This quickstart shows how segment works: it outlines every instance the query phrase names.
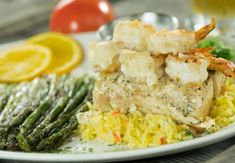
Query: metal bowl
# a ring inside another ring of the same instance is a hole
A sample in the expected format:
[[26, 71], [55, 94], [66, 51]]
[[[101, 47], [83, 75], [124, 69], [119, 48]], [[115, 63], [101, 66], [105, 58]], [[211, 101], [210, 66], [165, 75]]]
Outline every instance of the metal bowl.
[[162, 29], [166, 29], [171, 30], [179, 28], [179, 22], [177, 18], [168, 14], [162, 13], [149, 12], [145, 12], [143, 13], [135, 14], [127, 16], [117, 18], [110, 22], [104, 25], [103, 25], [98, 29], [96, 35], [97, 33], [98, 40], [110, 40], [112, 39], [113, 31], [114, 28], [117, 23], [121, 21], [133, 20], [137, 19], [147, 24], [153, 25], [155, 27], [160, 30]]

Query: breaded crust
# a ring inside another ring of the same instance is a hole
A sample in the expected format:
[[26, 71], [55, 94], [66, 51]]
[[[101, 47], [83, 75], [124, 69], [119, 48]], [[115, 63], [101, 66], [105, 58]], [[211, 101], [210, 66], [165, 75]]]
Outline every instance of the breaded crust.
[[130, 49], [141, 51], [143, 51], [147, 49], [147, 44], [146, 40], [150, 35], [154, 34], [156, 30], [155, 29], [153, 26], [149, 25], [148, 25], [137, 20], [133, 20], [135, 21], [127, 21], [121, 22], [116, 25], [114, 29], [113, 36], [113, 41], [116, 42], [122, 43], [123, 47]]
[[195, 36], [194, 32], [183, 30], [176, 30], [170, 31], [164, 30], [162, 31], [158, 31], [151, 35], [147, 40], [147, 49], [153, 54], [166, 54], [171, 53], [175, 54], [179, 52], [183, 53], [195, 48]]

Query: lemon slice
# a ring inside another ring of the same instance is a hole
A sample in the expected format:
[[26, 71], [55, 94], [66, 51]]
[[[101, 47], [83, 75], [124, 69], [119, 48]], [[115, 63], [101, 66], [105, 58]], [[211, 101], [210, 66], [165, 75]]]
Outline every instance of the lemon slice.
[[69, 37], [63, 34], [55, 32], [46, 32], [48, 33], [43, 33], [35, 36], [27, 40], [28, 43], [38, 44], [47, 47], [51, 50], [53, 55], [51, 64], [50, 65], [45, 71], [46, 74], [53, 73], [60, 74], [68, 72], [81, 63], [83, 56], [81, 46], [76, 41]]
[[0, 82], [17, 82], [30, 79], [41, 74], [49, 65], [51, 61], [52, 55], [50, 50], [49, 49], [42, 46], [36, 45], [22, 45], [5, 51], [1, 54], [0, 55]]

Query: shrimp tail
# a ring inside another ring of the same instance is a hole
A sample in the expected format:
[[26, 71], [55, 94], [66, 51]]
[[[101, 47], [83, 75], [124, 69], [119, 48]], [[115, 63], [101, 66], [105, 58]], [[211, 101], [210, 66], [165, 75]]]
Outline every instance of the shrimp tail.
[[210, 54], [211, 48], [196, 48], [194, 54], [199, 56], [202, 55], [206, 58], [209, 63], [208, 69], [211, 70], [219, 71], [223, 73], [225, 75], [229, 77], [235, 78], [235, 64], [233, 62], [226, 60], [222, 58], [218, 58], [214, 57], [211, 53]]
[[212, 70], [216, 70], [221, 72], [225, 75], [232, 78], [235, 78], [235, 67], [234, 63], [233, 63], [222, 58], [214, 58], [213, 56], [213, 60], [210, 64], [208, 68], [208, 69]]
[[207, 25], [201, 28], [195, 32], [195, 38], [196, 42], [198, 42], [206, 37], [216, 26], [216, 22], [214, 18], [211, 18], [211, 20], [210, 24]]

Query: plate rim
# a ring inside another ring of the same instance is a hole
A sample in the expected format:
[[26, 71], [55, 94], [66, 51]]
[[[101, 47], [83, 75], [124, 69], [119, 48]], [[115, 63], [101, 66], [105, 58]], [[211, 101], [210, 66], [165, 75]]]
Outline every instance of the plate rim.
[[213, 144], [218, 142], [229, 138], [235, 135], [235, 123], [233, 123], [228, 126], [214, 133], [200, 137], [189, 140], [159, 146], [155, 147], [150, 147], [146, 148], [129, 150], [109, 152], [85, 153], [79, 154], [81, 153], [74, 153], [70, 154], [70, 153], [65, 154], [57, 153], [32, 153], [20, 152], [4, 151], [0, 150], [0, 159], [15, 160], [29, 161], [33, 161], [66, 162], [70, 161], [89, 162], [118, 161], [131, 160], [144, 158], [157, 157], [177, 153], [194, 149]]

